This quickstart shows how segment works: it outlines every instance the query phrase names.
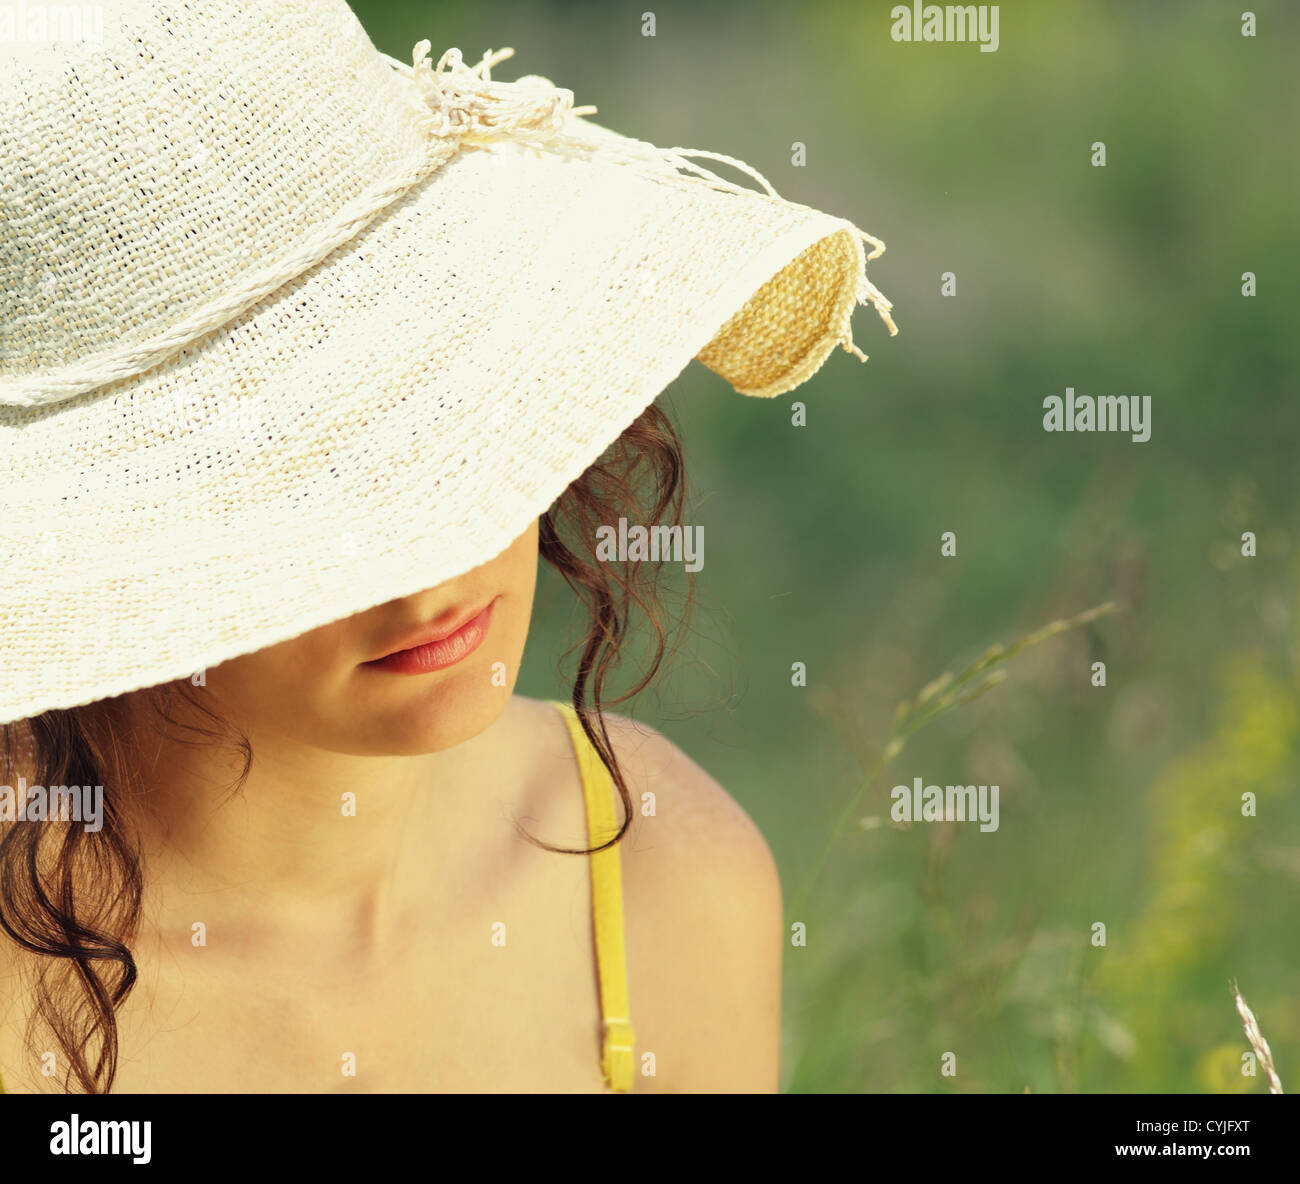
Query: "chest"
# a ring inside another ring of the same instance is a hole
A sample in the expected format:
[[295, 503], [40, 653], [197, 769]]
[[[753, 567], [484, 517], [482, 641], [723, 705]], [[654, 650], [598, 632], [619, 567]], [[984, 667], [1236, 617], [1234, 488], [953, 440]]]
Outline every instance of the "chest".
[[[562, 891], [488, 902], [454, 924], [417, 914], [386, 956], [361, 960], [299, 943], [253, 958], [230, 957], [214, 949], [181, 944], [136, 954], [140, 980], [119, 1013], [119, 1062], [114, 1092], [604, 1092], [600, 1063], [599, 994], [593, 956], [589, 894], [581, 877], [572, 876]], [[13, 1071], [15, 1056], [31, 1061], [31, 1054], [7, 1039], [3, 1064], [12, 1088], [34, 1088]]]

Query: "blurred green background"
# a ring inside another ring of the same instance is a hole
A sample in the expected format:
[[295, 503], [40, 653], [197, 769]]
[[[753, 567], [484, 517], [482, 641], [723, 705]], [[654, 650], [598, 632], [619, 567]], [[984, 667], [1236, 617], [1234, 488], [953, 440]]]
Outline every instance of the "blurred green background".
[[[1284, 1085], [1300, 1090], [1300, 796], [1296, 792], [1300, 545], [1295, 450], [1300, 434], [1296, 127], [1300, 5], [1257, 2], [1258, 36], [1242, 37], [1240, 3], [1002, 3], [997, 53], [970, 45], [893, 43], [889, 3], [353, 3], [378, 48], [406, 60], [421, 37], [475, 60], [488, 48], [516, 47], [496, 78], [541, 73], [600, 109], [595, 121], [655, 143], [725, 151], [761, 170], [783, 196], [847, 217], [889, 244], [868, 274], [895, 303], [896, 339], [863, 307], [853, 321], [866, 366], [837, 350], [812, 382], [777, 401], [746, 400], [696, 363], [662, 396], [684, 433], [692, 500], [687, 520], [706, 530], [691, 633], [667, 678], [623, 711], [659, 726], [733, 793], [769, 837], [791, 906], [839, 815], [889, 734], [895, 704], [999, 642], [1112, 598], [1124, 611], [1029, 649], [1008, 664], [1009, 681], [922, 731], [864, 797], [800, 908], [808, 945], [786, 949], [784, 1083], [790, 1091], [1266, 1091], [1264, 1076], [1242, 1076], [1245, 1043], [1228, 986], [1236, 978], [1269, 1041]], [[928, 783], [999, 783], [1001, 828], [986, 835], [970, 824], [891, 825], [889, 789], [920, 775]], [[1081, 394], [1151, 396], [1152, 438], [1043, 432], [1041, 400], [1070, 386]], [[554, 669], [577, 624], [567, 588], [544, 572], [520, 693], [542, 697], [562, 690]], [[791, 427], [791, 400], [808, 403], [808, 427]], [[940, 557], [941, 532], [957, 533], [958, 556]], [[1107, 662], [1108, 686], [1091, 686], [1090, 662]], [[793, 661], [807, 662], [808, 687], [791, 686]], [[1240, 554], [1245, 530], [1258, 536], [1257, 557]], [[1258, 818], [1241, 816], [1245, 792], [1258, 796]], [[807, 167], [791, 165], [793, 142], [807, 144]], [[940, 1075], [943, 1053], [957, 1054], [957, 1076]], [[957, 296], [940, 295], [942, 273], [956, 274]], [[1090, 164], [1096, 140], [1106, 142], [1107, 167]], [[1241, 295], [1245, 271], [1257, 274], [1258, 296]], [[656, 37], [641, 36], [644, 11], [656, 14]], [[1092, 945], [1093, 923], [1106, 924], [1106, 947]]]

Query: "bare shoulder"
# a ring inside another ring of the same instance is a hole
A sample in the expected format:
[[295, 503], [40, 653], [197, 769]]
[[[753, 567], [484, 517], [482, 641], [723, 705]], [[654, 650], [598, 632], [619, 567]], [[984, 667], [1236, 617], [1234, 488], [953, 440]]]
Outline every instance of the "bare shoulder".
[[609, 736], [632, 797], [633, 821], [622, 847], [631, 1006], [639, 1063], [646, 1052], [654, 1053], [655, 1077], [640, 1077], [636, 1087], [669, 1091], [770, 1091], [777, 1088], [779, 1071], [781, 960], [784, 942], [780, 882], [768, 843], [746, 812], [710, 774], [658, 730], [617, 715], [606, 715]]

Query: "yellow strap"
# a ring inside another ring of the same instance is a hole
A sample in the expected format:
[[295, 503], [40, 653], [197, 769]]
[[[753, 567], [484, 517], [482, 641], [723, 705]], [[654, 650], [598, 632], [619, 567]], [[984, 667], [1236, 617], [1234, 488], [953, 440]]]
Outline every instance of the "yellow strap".
[[[594, 939], [603, 1022], [602, 1066], [608, 1086], [615, 1092], [630, 1092], [633, 1084], [635, 1035], [629, 1016], [619, 849], [617, 845], [589, 855], [592, 890]], [[570, 704], [552, 700], [567, 724], [579, 765], [586, 807], [589, 846], [595, 847], [609, 840], [618, 830], [614, 809], [614, 788], [612, 778], [583, 730], [576, 712]]]

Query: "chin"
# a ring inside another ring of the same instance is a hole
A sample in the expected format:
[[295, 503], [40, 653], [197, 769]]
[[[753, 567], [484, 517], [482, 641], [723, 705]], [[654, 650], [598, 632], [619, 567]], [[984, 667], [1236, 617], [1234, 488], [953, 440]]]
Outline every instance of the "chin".
[[[513, 693], [515, 679], [508, 676], [506, 685], [492, 685], [492, 659], [473, 655], [453, 669], [422, 675], [389, 675], [350, 702], [347, 720], [321, 747], [353, 755], [419, 756], [450, 749], [482, 733], [503, 715]], [[518, 669], [514, 661], [506, 669]]]

